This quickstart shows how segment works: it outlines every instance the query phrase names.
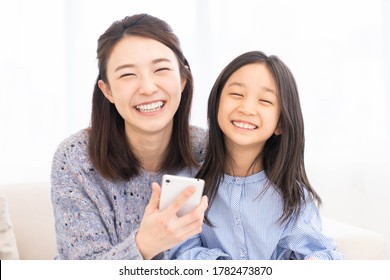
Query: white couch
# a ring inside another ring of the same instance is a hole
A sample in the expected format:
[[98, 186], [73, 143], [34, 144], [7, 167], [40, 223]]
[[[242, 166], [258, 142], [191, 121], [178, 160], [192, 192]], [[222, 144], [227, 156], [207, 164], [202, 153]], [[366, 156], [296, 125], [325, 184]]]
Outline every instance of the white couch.
[[5, 196], [8, 204], [10, 220], [12, 224], [18, 250], [19, 259], [36, 260], [48, 260], [53, 259], [56, 253], [56, 247], [54, 223], [54, 217], [52, 209], [50, 194], [50, 184], [46, 182], [40, 183], [6, 185], [0, 186], [0, 196]]
[[[18, 252], [13, 258], [27, 259], [30, 260], [41, 259], [48, 260], [53, 259], [56, 253], [56, 249], [54, 221], [50, 196], [50, 184], [47, 182], [39, 183], [7, 185], [0, 186], [0, 196], [5, 196], [7, 201], [10, 219], [15, 237]], [[329, 236], [333, 237], [338, 246], [339, 251], [343, 254], [346, 259], [361, 259], [365, 260], [372, 259], [390, 259], [387, 240], [379, 233], [348, 224], [329, 219], [323, 218], [323, 232]]]

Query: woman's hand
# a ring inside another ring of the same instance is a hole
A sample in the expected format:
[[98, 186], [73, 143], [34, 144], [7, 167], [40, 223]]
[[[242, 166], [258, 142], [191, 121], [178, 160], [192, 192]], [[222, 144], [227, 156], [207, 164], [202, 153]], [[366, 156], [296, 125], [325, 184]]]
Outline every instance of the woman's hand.
[[155, 181], [152, 185], [152, 194], [149, 203], [145, 209], [144, 215], [141, 222], [140, 227], [136, 236], [136, 243], [144, 259], [150, 259], [159, 253], [166, 250], [191, 237], [192, 236], [201, 232], [203, 223], [204, 213], [208, 206], [207, 197], [203, 196], [199, 205], [192, 211], [189, 214], [179, 217], [176, 214], [182, 207], [186, 201], [195, 191], [195, 187], [190, 187], [185, 190], [177, 197], [175, 201], [162, 211], [159, 210], [159, 202], [161, 191], [160, 187]]

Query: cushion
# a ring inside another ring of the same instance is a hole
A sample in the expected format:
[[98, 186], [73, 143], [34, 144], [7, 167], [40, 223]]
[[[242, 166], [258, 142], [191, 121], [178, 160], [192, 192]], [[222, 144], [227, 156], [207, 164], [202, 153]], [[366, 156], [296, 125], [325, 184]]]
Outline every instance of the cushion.
[[5, 196], [0, 196], [0, 260], [12, 260], [19, 259], [19, 255], [15, 237], [10, 219], [7, 200]]

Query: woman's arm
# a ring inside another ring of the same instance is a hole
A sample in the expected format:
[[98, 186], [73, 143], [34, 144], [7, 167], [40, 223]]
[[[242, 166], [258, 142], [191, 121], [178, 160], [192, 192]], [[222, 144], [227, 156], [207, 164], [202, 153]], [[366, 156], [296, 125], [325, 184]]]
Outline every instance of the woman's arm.
[[206, 197], [203, 197], [198, 207], [188, 214], [178, 218], [176, 214], [181, 208], [189, 197], [194, 193], [195, 189], [191, 187], [182, 192], [174, 202], [166, 209], [162, 211], [158, 209], [161, 187], [156, 183], [152, 184], [153, 191], [150, 201], [146, 208], [136, 239], [137, 245], [145, 259], [149, 259], [160, 252], [166, 250], [191, 237], [201, 232], [203, 217], [208, 205]]
[[[64, 141], [55, 154], [52, 167], [52, 200], [54, 211], [58, 254], [57, 258], [64, 259], [143, 259], [139, 251], [135, 241], [136, 231], [132, 232], [125, 240], [119, 242], [114, 223], [114, 215], [110, 206], [102, 191], [96, 182], [91, 182], [91, 179], [86, 176], [83, 166], [83, 155], [75, 154], [71, 148], [74, 142], [78, 141]], [[80, 162], [76, 161], [80, 158]]]

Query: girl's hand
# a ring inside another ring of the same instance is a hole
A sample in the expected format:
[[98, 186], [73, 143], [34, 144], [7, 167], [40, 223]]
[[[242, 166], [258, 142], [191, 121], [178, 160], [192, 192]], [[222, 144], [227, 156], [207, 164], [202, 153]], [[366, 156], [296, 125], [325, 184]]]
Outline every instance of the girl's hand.
[[195, 191], [195, 187], [189, 187], [180, 194], [172, 204], [162, 211], [159, 210], [159, 200], [161, 192], [160, 186], [155, 181], [152, 185], [152, 194], [149, 203], [145, 209], [144, 215], [141, 222], [140, 227], [136, 236], [136, 243], [144, 259], [150, 259], [159, 253], [166, 250], [191, 237], [192, 236], [201, 232], [203, 223], [204, 213], [208, 206], [207, 197], [203, 196], [199, 205], [192, 211], [188, 214], [181, 217], [176, 215], [186, 201]]

